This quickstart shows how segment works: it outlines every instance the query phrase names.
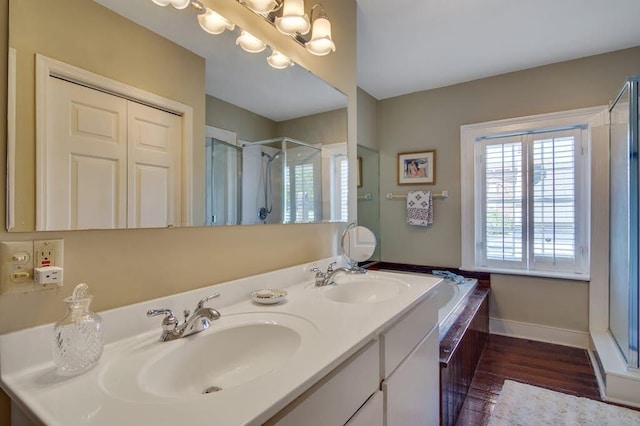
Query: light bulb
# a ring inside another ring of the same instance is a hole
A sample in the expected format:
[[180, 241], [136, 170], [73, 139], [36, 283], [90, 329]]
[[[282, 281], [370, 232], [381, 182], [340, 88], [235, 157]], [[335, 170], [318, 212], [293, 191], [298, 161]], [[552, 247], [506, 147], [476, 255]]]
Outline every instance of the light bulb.
[[180, 10], [183, 9], [187, 8], [191, 3], [191, 0], [170, 0], [171, 3], [173, 7]]
[[200, 14], [197, 16], [198, 22], [203, 30], [211, 34], [221, 34], [225, 29], [232, 30], [235, 28], [235, 25], [225, 18], [216, 12], [208, 8], [207, 7], [205, 12]]
[[276, 18], [275, 25], [280, 32], [287, 35], [293, 35], [296, 33], [303, 34], [307, 34], [310, 29], [309, 17], [304, 12], [304, 0], [284, 0], [283, 11], [282, 16]]
[[273, 11], [278, 5], [276, 0], [244, 0], [243, 2], [248, 8], [257, 13], [262, 14], [267, 14]]
[[238, 45], [244, 50], [250, 53], [257, 53], [261, 52], [266, 49], [266, 44], [261, 40], [254, 36], [248, 32], [243, 30], [240, 36], [237, 38], [236, 43]]
[[272, 50], [272, 54], [267, 58], [267, 63], [274, 68], [279, 69], [284, 69], [290, 66], [294, 65], [293, 61], [285, 55], [275, 50]]
[[159, 6], [165, 7], [171, 3], [171, 0], [152, 0], [152, 2]]
[[331, 35], [331, 25], [328, 19], [322, 17], [314, 20], [311, 39], [305, 43], [306, 50], [317, 56], [323, 56], [335, 51], [335, 44], [332, 40]]

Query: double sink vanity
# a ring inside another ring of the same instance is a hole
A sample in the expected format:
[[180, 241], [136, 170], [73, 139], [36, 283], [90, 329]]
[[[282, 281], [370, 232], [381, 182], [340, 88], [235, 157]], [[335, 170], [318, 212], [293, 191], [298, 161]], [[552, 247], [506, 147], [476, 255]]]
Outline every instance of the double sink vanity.
[[[68, 377], [57, 374], [51, 358], [52, 324], [0, 336], [0, 363], [2, 386], [12, 399], [13, 424], [44, 423], [50, 425], [146, 424], [165, 425], [185, 424], [194, 420], [217, 425], [269, 424], [290, 425], [352, 425], [437, 424], [439, 417], [439, 347], [435, 296], [440, 279], [432, 276], [377, 272], [335, 274], [333, 285], [318, 286], [311, 268], [326, 270], [332, 258], [102, 312], [105, 340], [104, 352], [97, 366], [82, 374]], [[198, 333], [161, 342], [161, 317], [147, 318], [148, 310], [166, 309], [179, 313], [218, 292], [220, 296], [205, 303], [221, 314]], [[267, 288], [283, 288], [288, 293], [281, 303], [264, 305], [252, 301], [250, 293]]]

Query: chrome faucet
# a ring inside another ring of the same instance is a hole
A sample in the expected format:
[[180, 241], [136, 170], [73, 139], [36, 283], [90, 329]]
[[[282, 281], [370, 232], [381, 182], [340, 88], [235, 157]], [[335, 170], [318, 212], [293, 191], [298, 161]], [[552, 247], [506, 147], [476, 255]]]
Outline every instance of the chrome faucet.
[[216, 310], [203, 305], [210, 300], [220, 295], [219, 293], [215, 293], [200, 300], [197, 305], [195, 310], [192, 315], [190, 310], [184, 310], [184, 321], [181, 325], [171, 309], [165, 309], [149, 310], [146, 315], [152, 317], [159, 315], [166, 315], [162, 322], [162, 332], [160, 340], [164, 342], [173, 340], [201, 332], [207, 329], [212, 321], [220, 318], [221, 314]]
[[336, 283], [333, 279], [334, 276], [341, 272], [348, 273], [354, 273], [363, 274], [367, 272], [367, 270], [356, 265], [353, 265], [349, 267], [340, 267], [333, 269], [337, 262], [332, 262], [328, 267], [327, 271], [323, 273], [319, 268], [315, 267], [311, 269], [311, 272], [315, 272], [315, 278], [316, 280], [315, 285], [318, 287], [326, 286], [336, 284]]

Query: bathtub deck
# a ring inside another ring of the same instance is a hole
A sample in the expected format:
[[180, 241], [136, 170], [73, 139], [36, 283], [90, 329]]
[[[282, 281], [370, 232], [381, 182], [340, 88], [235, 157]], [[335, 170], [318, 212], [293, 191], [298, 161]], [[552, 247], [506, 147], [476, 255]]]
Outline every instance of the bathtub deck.
[[586, 350], [495, 335], [490, 335], [479, 362], [472, 383], [456, 424], [460, 426], [473, 426], [486, 425], [506, 379], [513, 380], [569, 394], [600, 400], [600, 396], [594, 372]]

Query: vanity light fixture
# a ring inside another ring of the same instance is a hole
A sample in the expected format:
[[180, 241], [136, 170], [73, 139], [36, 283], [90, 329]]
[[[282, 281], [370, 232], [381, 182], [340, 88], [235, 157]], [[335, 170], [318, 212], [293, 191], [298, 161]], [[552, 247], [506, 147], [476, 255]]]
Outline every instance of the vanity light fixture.
[[275, 27], [282, 33], [288, 35], [295, 35], [296, 33], [304, 35], [308, 33], [311, 27], [310, 21], [308, 16], [304, 10], [304, 0], [284, 0], [283, 7], [282, 16], [275, 18]]
[[272, 53], [267, 59], [268, 64], [272, 67], [278, 69], [284, 69], [295, 64], [292, 59], [276, 50], [272, 49]]
[[187, 8], [191, 3], [191, 0], [152, 0], [153, 2], [154, 3], [158, 5], [163, 7], [168, 5], [171, 4], [175, 9], [179, 9], [179, 10]]
[[[283, 16], [276, 19], [276, 26], [282, 31], [277, 22], [281, 22], [287, 28], [296, 27], [296, 19], [289, 21], [288, 18], [302, 18], [306, 23], [303, 28], [294, 30], [291, 34], [298, 43], [303, 43], [300, 34], [308, 33], [310, 28], [309, 19], [304, 12], [304, 0], [237, 0], [258, 14], [265, 10], [264, 17], [268, 19], [273, 23], [273, 11], [283, 8]], [[226, 30], [235, 30], [235, 24], [213, 10], [207, 7], [197, 0], [151, 0], [157, 5], [164, 7], [170, 5], [177, 9], [184, 9], [190, 5], [198, 12], [197, 20], [202, 29], [206, 32], [212, 34], [220, 34]], [[321, 6], [317, 4], [311, 10], [311, 17], [318, 6], [322, 10], [315, 21], [311, 40], [305, 43], [308, 51], [316, 55], [325, 55], [336, 49], [331, 39], [331, 29], [330, 24]], [[243, 29], [240, 35], [236, 40], [236, 44], [249, 53], [259, 53], [265, 50], [267, 46], [265, 42]], [[292, 59], [273, 48], [271, 55], [267, 57], [267, 61], [270, 66], [277, 69], [284, 69], [295, 64]]]
[[232, 30], [236, 27], [233, 23], [216, 12], [208, 8], [204, 8], [205, 10], [197, 16], [198, 22], [201, 27], [205, 32], [216, 35], [220, 34], [226, 30]]
[[[311, 13], [312, 19], [312, 30], [311, 39], [304, 44], [307, 51], [317, 56], [323, 56], [335, 51], [336, 49], [335, 44], [332, 39], [331, 32], [331, 24], [321, 4], [317, 4], [313, 6]], [[316, 7], [320, 8], [316, 19], [313, 20], [314, 11]]]
[[[236, 0], [274, 25], [282, 33], [288, 35], [304, 47], [310, 53], [317, 56], [324, 56], [335, 51], [336, 46], [332, 38], [331, 23], [321, 3], [316, 3], [311, 9], [309, 15], [305, 14], [304, 0]], [[304, 37], [310, 30], [312, 35]]]
[[237, 37], [236, 44], [244, 50], [250, 53], [259, 53], [265, 50], [266, 46], [266, 43], [251, 34], [245, 30], [243, 30], [238, 38]]
[[240, 0], [243, 4], [256, 13], [265, 15], [270, 13], [278, 9], [282, 4], [275, 0]]

